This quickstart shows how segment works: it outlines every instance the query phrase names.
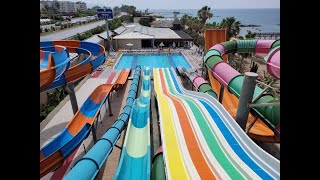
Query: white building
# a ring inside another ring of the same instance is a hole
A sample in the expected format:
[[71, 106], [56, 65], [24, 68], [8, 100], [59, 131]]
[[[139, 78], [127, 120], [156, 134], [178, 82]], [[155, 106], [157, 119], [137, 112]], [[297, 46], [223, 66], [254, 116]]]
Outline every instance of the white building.
[[61, 13], [68, 13], [72, 12], [83, 11], [87, 10], [87, 8], [86, 3], [79, 1], [75, 3], [76, 2], [67, 1], [47, 0], [43, 0], [41, 1], [40, 2], [40, 10], [44, 8], [45, 8], [45, 6], [51, 7], [56, 6], [56, 3], [58, 3], [59, 11]]
[[86, 11], [87, 9], [86, 3], [79, 1], [75, 3], [76, 9], [76, 11]]
[[63, 12], [67, 13], [72, 12], [76, 12], [76, 7], [74, 2], [66, 1], [59, 1], [60, 6], [59, 11], [59, 12]]

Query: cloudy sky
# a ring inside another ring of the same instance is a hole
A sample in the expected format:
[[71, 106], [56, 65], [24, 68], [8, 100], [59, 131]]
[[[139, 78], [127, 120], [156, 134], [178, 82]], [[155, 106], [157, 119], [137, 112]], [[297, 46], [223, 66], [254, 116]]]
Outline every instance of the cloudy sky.
[[[101, 6], [113, 7], [116, 6], [121, 6], [121, 4], [133, 5], [139, 9], [147, 9], [145, 8], [154, 9], [198, 9], [204, 6], [204, 5], [208, 5], [214, 9], [238, 9], [261, 8], [280, 8], [280, 0], [82, 0], [80, 1], [86, 2], [88, 7], [90, 8], [96, 5]], [[70, 0], [75, 2], [80, 0]]]

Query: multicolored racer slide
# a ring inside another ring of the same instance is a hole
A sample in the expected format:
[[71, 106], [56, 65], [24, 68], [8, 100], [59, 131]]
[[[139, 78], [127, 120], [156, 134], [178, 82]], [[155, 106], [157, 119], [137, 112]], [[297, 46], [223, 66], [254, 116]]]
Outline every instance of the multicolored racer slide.
[[148, 67], [144, 70], [144, 74], [142, 82], [140, 97], [135, 100], [131, 113], [127, 130], [124, 143], [122, 150], [120, 159], [119, 164], [117, 170], [113, 179], [120, 180], [134, 179], [145, 180], [149, 180], [151, 175], [150, 170], [151, 161], [150, 146], [150, 101], [151, 85], [150, 83], [151, 71]]
[[280, 162], [275, 158], [263, 150], [251, 140], [219, 102], [213, 97], [208, 94], [185, 90], [178, 81], [173, 69], [154, 69], [154, 81], [159, 111], [160, 128], [166, 171], [168, 179], [280, 179]]
[[[98, 44], [89, 42], [72, 40], [57, 40], [55, 41], [46, 41], [40, 42], [40, 91], [46, 91], [61, 86], [79, 79], [91, 73], [102, 64], [105, 62], [106, 54], [105, 48]], [[84, 60], [72, 67], [70, 67], [70, 58], [69, 53], [81, 53], [87, 56]]]
[[89, 134], [92, 126], [102, 106], [106, 101], [109, 96], [110, 92], [117, 88], [117, 87], [126, 83], [130, 70], [123, 69], [120, 73], [115, 83], [113, 84], [103, 84], [99, 86], [94, 90], [71, 120], [64, 130], [54, 139], [49, 143], [44, 146], [40, 149], [40, 176], [42, 177], [56, 168], [61, 165], [66, 158], [74, 151]]

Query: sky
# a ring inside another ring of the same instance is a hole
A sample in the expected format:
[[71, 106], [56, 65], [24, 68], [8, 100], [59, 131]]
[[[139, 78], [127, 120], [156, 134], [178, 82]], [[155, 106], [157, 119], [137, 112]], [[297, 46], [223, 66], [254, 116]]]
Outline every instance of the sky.
[[[207, 5], [214, 9], [241, 9], [264, 8], [280, 8], [280, 0], [81, 0], [86, 3], [88, 8], [90, 8], [96, 5], [101, 6], [112, 7], [117, 6], [121, 6], [121, 4], [133, 5], [139, 9], [148, 9], [146, 8], [153, 9], [199, 9], [204, 6]], [[75, 2], [80, 0], [70, 0]]]

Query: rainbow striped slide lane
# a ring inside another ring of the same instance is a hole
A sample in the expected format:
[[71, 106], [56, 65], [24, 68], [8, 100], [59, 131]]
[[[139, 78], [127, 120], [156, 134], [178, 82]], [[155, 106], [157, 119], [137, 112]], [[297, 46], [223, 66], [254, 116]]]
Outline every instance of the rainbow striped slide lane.
[[[212, 164], [217, 164], [215, 158], [211, 155], [203, 152], [210, 151], [207, 145], [204, 147], [200, 144], [205, 144], [205, 140], [202, 136], [199, 140], [199, 132], [195, 131], [192, 122], [195, 118], [195, 116], [190, 116], [190, 112], [194, 110], [186, 106], [185, 102], [171, 94], [170, 89], [165, 83], [163, 76], [163, 72], [156, 69], [154, 71], [154, 80], [158, 101], [159, 114], [161, 135], [163, 140], [162, 144], [168, 179], [220, 179], [229, 177], [224, 173], [218, 173], [222, 169], [212, 167]], [[177, 161], [184, 168], [178, 169], [176, 167]], [[176, 141], [177, 147], [173, 146], [172, 140]], [[174, 155], [179, 153], [180, 157], [176, 155]], [[162, 102], [162, 98], [166, 101]], [[168, 117], [165, 115], [171, 115]], [[215, 161], [212, 163], [209, 161]]]
[[114, 84], [103, 84], [99, 86], [94, 90], [71, 120], [63, 131], [55, 138], [50, 142], [44, 146], [40, 150], [40, 176], [42, 177], [53, 170], [61, 165], [65, 159], [69, 157], [72, 153], [82, 142], [89, 135], [92, 125], [102, 106], [106, 101], [111, 91], [114, 90], [116, 85], [122, 85], [125, 83], [130, 72], [130, 69], [128, 70], [123, 69], [120, 73], [117, 80]]
[[141, 67], [137, 65], [135, 71], [133, 78], [125, 105], [117, 120], [113, 124], [106, 132], [96, 143], [86, 154], [83, 158], [76, 162], [74, 166], [63, 179], [66, 180], [83, 180], [94, 179], [112, 151], [113, 146], [114, 146], [128, 122], [134, 101], [135, 100], [139, 84], [140, 75]]
[[185, 76], [191, 81], [193, 85], [197, 90], [201, 92], [206, 93], [214, 97], [215, 98], [217, 98], [217, 96], [216, 92], [214, 92], [210, 84], [197, 73], [195, 72], [191, 72], [189, 73], [184, 67], [179, 66], [177, 69], [179, 73]]
[[[265, 59], [267, 59], [267, 68], [269, 73], [276, 79], [280, 79], [280, 40], [272, 41], [274, 40], [239, 40], [235, 41], [230, 41], [215, 45], [209, 49], [207, 53], [204, 57], [204, 63], [208, 69], [210, 69], [214, 77], [222, 84], [228, 88], [229, 92], [233, 93], [238, 99], [241, 92], [244, 75], [242, 75], [225, 62], [223, 61], [222, 56], [227, 53], [233, 52], [244, 53], [254, 53], [265, 54], [269, 52]], [[273, 130], [277, 136], [280, 136], [280, 106], [269, 106], [265, 107], [258, 107], [252, 108], [251, 113], [257, 116], [261, 119]], [[254, 103], [258, 104], [263, 103], [279, 102], [279, 100], [275, 98], [270, 94], [265, 93]], [[254, 93], [253, 98], [257, 97], [262, 91], [261, 87], [256, 86]]]
[[145, 68], [144, 73], [140, 97], [135, 100], [133, 106], [131, 113], [127, 130], [123, 147], [121, 154], [120, 161], [117, 170], [113, 179], [118, 180], [125, 180], [135, 178], [141, 180], [146, 180], [150, 179], [150, 167], [151, 163], [150, 142], [150, 100], [151, 86], [150, 81], [151, 72], [150, 68]]
[[[46, 91], [62, 86], [86, 76], [86, 75], [91, 73], [102, 64], [104, 63], [106, 56], [105, 48], [98, 44], [89, 42], [72, 40], [57, 40], [53, 41], [46, 41], [40, 42], [40, 91]], [[84, 53], [87, 57], [77, 65], [70, 67], [70, 58], [69, 53]]]
[[217, 100], [207, 94], [184, 90], [179, 82], [177, 84], [177, 80], [172, 70], [164, 69], [159, 71], [159, 76], [163, 85], [163, 89], [168, 88], [171, 95], [179, 99], [185, 104], [185, 107], [188, 111], [192, 125], [197, 134], [197, 137], [204, 154], [208, 157], [208, 162], [214, 171], [216, 179], [279, 179], [280, 164], [279, 161], [264, 151], [259, 147], [247, 136]]

